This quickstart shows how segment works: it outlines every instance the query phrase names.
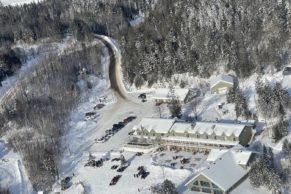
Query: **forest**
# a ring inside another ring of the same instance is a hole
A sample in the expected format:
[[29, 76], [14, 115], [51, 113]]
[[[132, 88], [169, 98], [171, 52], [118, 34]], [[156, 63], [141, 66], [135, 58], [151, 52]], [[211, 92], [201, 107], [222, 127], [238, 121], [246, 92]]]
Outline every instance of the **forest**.
[[[67, 53], [61, 56], [51, 56], [42, 62], [35, 71], [22, 82], [15, 96], [1, 105], [6, 111], [0, 113], [0, 135], [6, 134], [8, 140], [8, 144], [11, 148], [22, 156], [25, 167], [27, 171], [34, 190], [41, 190], [46, 191], [50, 190], [52, 185], [59, 177], [59, 172], [58, 167], [63, 156], [64, 150], [67, 143], [63, 137], [68, 132], [67, 123], [73, 109], [79, 104], [80, 98], [80, 88], [77, 81], [83, 80], [86, 82], [86, 76], [90, 74], [98, 75], [97, 67], [99, 64], [96, 58], [100, 58], [101, 50], [101, 46], [96, 46], [89, 48], [84, 48], [81, 50]], [[88, 91], [91, 87], [87, 83]], [[81, 72], [86, 69], [85, 75]]]
[[[21, 6], [3, 6], [0, 1], [0, 85], [3, 80], [17, 72], [22, 64], [22, 56], [20, 51], [15, 49], [15, 45], [24, 43], [35, 44], [45, 39], [57, 43], [70, 35], [80, 42], [88, 42], [92, 40], [94, 34], [101, 34], [110, 36], [117, 40], [121, 47], [123, 59], [122, 67], [124, 76], [129, 83], [139, 87], [143, 85], [150, 86], [159, 81], [166, 81], [176, 74], [190, 73], [194, 76], [207, 78], [219, 69], [234, 74], [239, 78], [246, 78], [254, 73], [263, 74], [270, 70], [274, 72], [281, 70], [290, 60], [291, 4], [286, 0], [279, 1], [273, 0], [246, 0], [242, 1], [224, 0], [108, 0], [46, 0], [38, 3], [25, 4]], [[40, 66], [45, 68], [38, 69], [28, 82], [24, 82], [18, 94], [5, 105], [5, 112], [0, 115], [0, 134], [9, 133], [9, 146], [21, 154], [31, 182], [35, 190], [50, 191], [52, 184], [58, 179], [58, 164], [62, 155], [62, 135], [66, 133], [66, 124], [70, 113], [78, 103], [80, 92], [77, 84], [81, 67], [86, 67], [88, 74], [95, 73], [91, 59], [91, 52], [101, 53], [98, 47], [89, 52], [84, 48], [83, 50], [65, 54], [64, 56], [52, 56]], [[286, 92], [280, 85], [272, 86], [268, 84], [257, 83], [256, 91], [259, 97], [259, 110], [265, 113], [264, 117], [274, 124], [273, 130], [276, 141], [286, 134], [286, 121], [284, 109], [287, 105]], [[233, 91], [227, 96], [229, 101], [235, 103], [237, 117], [255, 118], [248, 109], [245, 97], [239, 87], [235, 87]], [[262, 168], [273, 169], [272, 164], [267, 163], [265, 158], [260, 159], [265, 162]], [[135, 26], [133, 21], [139, 18], [143, 18], [142, 22]], [[271, 155], [270, 151], [265, 148], [265, 152]], [[286, 146], [290, 156], [290, 147]], [[258, 169], [264, 173], [266, 169]], [[261, 185], [268, 184], [261, 181]], [[253, 169], [254, 174], [259, 173]]]
[[[1, 26], [0, 37], [0, 76], [9, 75], [19, 68], [19, 63], [15, 54], [11, 50], [11, 46], [17, 42], [34, 42], [48, 37], [52, 40], [59, 40], [68, 35], [72, 35], [81, 41], [90, 40], [93, 33], [109, 35], [120, 42], [124, 56], [123, 67], [124, 74], [129, 83], [139, 86], [146, 84], [150, 86], [159, 80], [169, 79], [172, 75], [186, 72], [203, 77], [208, 77], [218, 69], [222, 69], [226, 72], [234, 72], [238, 78], [245, 78], [255, 72], [262, 73], [269, 69], [275, 72], [281, 70], [287, 63], [289, 57], [291, 24], [290, 3], [286, 0], [233, 1], [229, 0], [210, 1], [200, 0], [195, 1], [187, 0], [131, 0], [127, 1], [115, 0], [106, 1], [102, 0], [94, 1], [66, 0], [62, 1], [52, 0], [21, 6], [0, 6], [0, 22]], [[131, 25], [131, 21], [140, 17], [144, 18], [144, 22], [138, 25]]]

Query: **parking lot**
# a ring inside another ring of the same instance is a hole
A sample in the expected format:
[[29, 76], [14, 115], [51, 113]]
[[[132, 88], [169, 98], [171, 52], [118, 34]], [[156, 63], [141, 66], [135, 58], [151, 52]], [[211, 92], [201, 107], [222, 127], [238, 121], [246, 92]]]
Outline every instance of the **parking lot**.
[[188, 169], [193, 171], [194, 169], [199, 168], [199, 167], [206, 159], [208, 155], [208, 153], [202, 152], [194, 152], [176, 151], [158, 151], [153, 154], [152, 159], [153, 162], [158, 165], [163, 165], [163, 166], [175, 169]]
[[[191, 174], [189, 170], [183, 169], [174, 169], [157, 166], [151, 163], [152, 154], [145, 154], [141, 155], [131, 152], [126, 152], [122, 153], [127, 163], [126, 168], [119, 172], [118, 171], [122, 165], [121, 166], [120, 153], [118, 152], [113, 152], [109, 154], [105, 153], [101, 155], [92, 153], [93, 156], [96, 155], [94, 160], [97, 161], [103, 158], [103, 165], [98, 167], [85, 166], [89, 159], [88, 155], [84, 156], [81, 162], [79, 162], [74, 173], [73, 183], [77, 183], [82, 182], [86, 188], [86, 186], [90, 186], [91, 193], [114, 194], [124, 193], [129, 194], [144, 193], [150, 193], [151, 186], [162, 182], [166, 178], [170, 179], [178, 186]], [[66, 190], [66, 193], [75, 193], [74, 187], [71, 187]]]
[[104, 135], [102, 137], [98, 138], [95, 139], [95, 142], [98, 143], [103, 143], [107, 141], [113, 136], [120, 130], [124, 128], [125, 126], [131, 122], [136, 119], [136, 116], [129, 116], [127, 117], [121, 121], [115, 124], [113, 124], [112, 128], [106, 130]]

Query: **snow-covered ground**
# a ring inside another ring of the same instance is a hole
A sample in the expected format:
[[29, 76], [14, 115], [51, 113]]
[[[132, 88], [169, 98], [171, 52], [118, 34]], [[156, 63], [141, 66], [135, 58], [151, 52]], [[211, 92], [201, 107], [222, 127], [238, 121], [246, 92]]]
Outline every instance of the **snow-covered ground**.
[[[169, 117], [170, 115], [166, 104], [163, 104], [160, 108], [156, 107], [152, 101], [141, 103], [137, 98], [138, 94], [142, 92], [151, 92], [153, 88], [149, 89], [144, 87], [140, 90], [126, 85], [124, 87], [131, 92], [126, 94], [130, 96], [130, 100], [122, 98], [110, 88], [108, 74], [109, 58], [108, 53], [101, 60], [104, 78], [91, 76], [87, 78], [93, 85], [93, 89], [86, 89], [84, 80], [79, 82], [82, 93], [81, 101], [78, 107], [72, 112], [67, 133], [64, 137], [65, 143], [64, 156], [60, 166], [61, 178], [68, 176], [74, 175], [72, 180], [73, 184], [70, 188], [62, 193], [88, 193], [115, 194], [124, 193], [128, 194], [145, 193], [151, 193], [149, 189], [153, 185], [161, 182], [166, 178], [174, 182], [180, 193], [190, 193], [186, 189], [184, 185], [193, 175], [194, 172], [202, 168], [206, 156], [199, 154], [194, 155], [188, 152], [174, 153], [170, 152], [156, 153], [149, 153], [141, 156], [137, 156], [132, 152], [124, 152], [123, 154], [130, 164], [124, 172], [120, 173], [110, 169], [113, 164], [120, 165], [116, 162], [106, 161], [102, 167], [98, 168], [88, 167], [84, 167], [90, 153], [94, 155], [98, 158], [104, 155], [109, 155], [111, 159], [120, 155], [123, 145], [128, 142], [130, 138], [128, 134], [134, 125], [138, 123], [143, 117]], [[187, 87], [193, 88], [198, 87], [202, 89], [200, 98], [201, 100], [197, 107], [198, 119], [201, 120], [216, 121], [214, 120], [234, 121], [236, 117], [233, 104], [226, 104], [226, 95], [212, 95], [208, 90], [207, 80], [189, 76], [187, 80], [184, 75], [178, 75], [174, 78], [179, 81], [187, 81]], [[23, 167], [20, 162], [20, 157], [12, 152], [7, 150], [4, 144], [0, 144], [0, 158], [9, 159], [0, 162], [0, 176], [1, 184], [8, 185], [12, 189], [13, 193], [31, 193], [31, 187], [28, 181]], [[111, 129], [113, 124], [118, 123], [130, 115], [134, 115], [138, 118], [128, 124], [121, 130], [104, 143], [96, 143], [95, 139], [102, 137], [107, 129]], [[252, 111], [256, 111], [255, 106], [255, 92], [254, 85], [256, 79], [256, 75], [254, 75], [245, 80], [240, 80], [240, 86], [248, 97], [249, 105]], [[266, 75], [262, 78], [267, 80], [272, 83], [279, 82], [291, 93], [291, 76], [282, 77], [282, 71], [274, 75]], [[254, 190], [247, 179], [231, 193], [237, 194], [254, 193], [259, 194], [268, 193], [268, 191], [258, 189]], [[178, 155], [185, 158], [191, 158], [191, 162], [181, 169], [181, 165], [178, 160], [176, 168], [169, 167], [169, 163], [174, 162], [173, 156]], [[146, 170], [150, 172], [149, 176], [145, 180], [140, 178], [135, 178], [134, 174], [139, 166], [145, 166]], [[18, 77], [11, 77], [3, 83], [2, 93], [20, 78]], [[182, 108], [184, 114], [193, 118], [194, 114], [192, 105], [189, 103]], [[36, 59], [32, 59], [20, 70], [19, 75], [23, 72], [29, 71], [28, 67], [33, 67], [37, 63]], [[118, 174], [123, 175], [115, 186], [109, 186], [111, 179]], [[96, 116], [92, 119], [86, 120], [84, 119], [86, 112], [95, 112]], [[94, 108], [101, 100], [106, 106], [99, 110], [94, 110]], [[282, 142], [272, 146], [280, 151]], [[157, 83], [154, 87], [163, 87], [168, 86], [167, 84]], [[60, 184], [55, 184], [54, 191], [60, 191]], [[222, 109], [218, 109], [218, 104], [225, 103]], [[266, 139], [258, 137], [264, 142]], [[178, 87], [178, 83], [174, 86]]]
[[3, 5], [7, 6], [5, 5], [13, 5], [11, 6], [20, 5], [27, 4], [33, 2], [38, 2], [42, 0], [2, 0], [0, 1], [4, 4]]
[[33, 193], [32, 187], [30, 183], [26, 174], [25, 168], [21, 162], [21, 157], [16, 153], [10, 150], [8, 150], [4, 142], [0, 140], [0, 185], [4, 188], [9, 188], [9, 191], [13, 194], [28, 194]]
[[[151, 154], [145, 154], [141, 156], [135, 156], [135, 153], [125, 152], [123, 154], [130, 164], [128, 168], [125, 169], [125, 171], [120, 173], [115, 170], [111, 170], [111, 166], [116, 165], [120, 166], [120, 162], [111, 161], [112, 158], [119, 157], [120, 153], [118, 152], [113, 152], [111, 155], [110, 160], [104, 162], [103, 166], [98, 168], [90, 167], [83, 167], [86, 163], [88, 158], [88, 154], [84, 154], [82, 158], [76, 166], [75, 170], [73, 171], [74, 175], [72, 180], [73, 184], [81, 182], [85, 185], [85, 190], [91, 193], [114, 194], [126, 193], [129, 194], [137, 194], [139, 189], [141, 193], [151, 193], [149, 189], [153, 185], [163, 182], [164, 179], [169, 179], [174, 182], [178, 186], [183, 185], [185, 179], [191, 175], [191, 173], [189, 170], [181, 169], [175, 169], [153, 165], [151, 162]], [[133, 177], [137, 172], [137, 168], [140, 166], [144, 166], [145, 168], [150, 174], [144, 179]], [[109, 186], [111, 179], [118, 174], [123, 175], [115, 186]], [[75, 193], [75, 189], [71, 189], [69, 193]]]

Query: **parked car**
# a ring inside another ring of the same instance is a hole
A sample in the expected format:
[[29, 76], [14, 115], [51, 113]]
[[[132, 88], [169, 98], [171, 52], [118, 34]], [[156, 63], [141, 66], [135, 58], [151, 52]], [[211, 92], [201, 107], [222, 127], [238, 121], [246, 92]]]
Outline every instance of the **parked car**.
[[120, 123], [119, 124], [115, 124], [113, 125], [113, 129], [122, 129], [125, 125]]
[[136, 156], [140, 156], [144, 154], [142, 152], [138, 152], [137, 151]]
[[94, 110], [101, 109], [106, 105], [101, 103], [99, 104], [97, 104], [94, 108]]
[[138, 117], [134, 116], [130, 116], [127, 118], [131, 120], [131, 121], [136, 119]]
[[98, 143], [104, 143], [105, 142], [105, 138], [104, 137], [94, 140]]
[[113, 169], [117, 169], [118, 167], [118, 165], [114, 165], [110, 168]]
[[291, 75], [291, 67], [285, 67], [283, 71], [283, 75]]
[[111, 161], [111, 162], [116, 161], [120, 161], [120, 158], [113, 158]]
[[121, 177], [123, 175], [118, 175], [114, 177], [111, 181], [109, 185], [111, 186], [116, 184]]
[[61, 190], [65, 190], [70, 187], [70, 185], [71, 177], [66, 177], [65, 179], [61, 180]]
[[140, 99], [146, 99], [146, 94], [145, 93], [141, 93], [138, 97]]
[[117, 170], [117, 172], [122, 172], [129, 166], [121, 166], [123, 167], [119, 167]]
[[133, 135], [135, 131], [133, 131], [135, 130], [131, 131], [127, 134], [129, 135]]
[[84, 120], [87, 121], [93, 119], [95, 119], [98, 115], [94, 112], [87, 112], [86, 114], [85, 112], [85, 116]]

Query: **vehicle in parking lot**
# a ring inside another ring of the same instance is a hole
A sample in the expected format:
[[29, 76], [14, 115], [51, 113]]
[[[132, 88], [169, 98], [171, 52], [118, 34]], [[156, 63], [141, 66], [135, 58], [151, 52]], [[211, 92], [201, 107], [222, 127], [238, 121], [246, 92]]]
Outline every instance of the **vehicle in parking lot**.
[[94, 110], [101, 109], [106, 105], [101, 103], [99, 104], [97, 104], [94, 108]]
[[122, 172], [129, 166], [127, 165], [123, 166], [122, 166], [117, 169], [117, 172]]
[[129, 135], [133, 135], [135, 131], [133, 131], [135, 130], [131, 131], [127, 134]]
[[111, 186], [116, 184], [121, 177], [123, 175], [118, 175], [114, 177], [111, 181], [109, 185]]
[[86, 121], [94, 119], [98, 117], [99, 115], [94, 112], [87, 112], [86, 114], [85, 112], [85, 116], [84, 120]]
[[116, 161], [120, 161], [120, 158], [114, 158], [110, 161], [112, 162]]
[[126, 125], [119, 123], [121, 124], [115, 124], [113, 125], [113, 129], [121, 129]]
[[118, 165], [114, 165], [110, 168], [113, 169], [117, 169], [118, 167]]
[[104, 143], [105, 142], [105, 138], [103, 136], [102, 138], [96, 139], [94, 140], [98, 143]]
[[146, 99], [146, 93], [142, 93], [137, 97], [140, 99]]

